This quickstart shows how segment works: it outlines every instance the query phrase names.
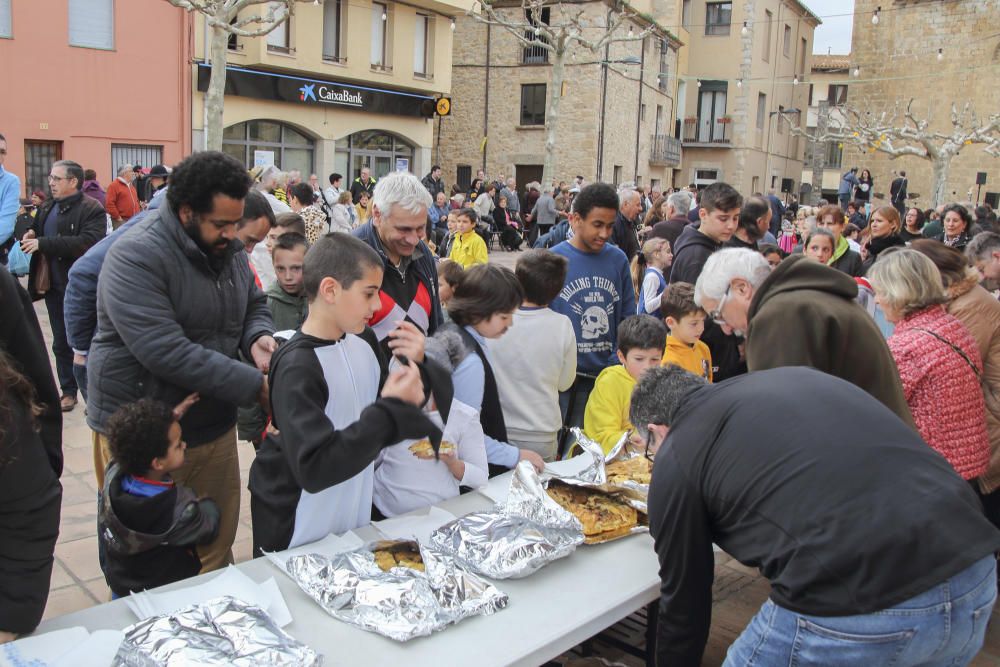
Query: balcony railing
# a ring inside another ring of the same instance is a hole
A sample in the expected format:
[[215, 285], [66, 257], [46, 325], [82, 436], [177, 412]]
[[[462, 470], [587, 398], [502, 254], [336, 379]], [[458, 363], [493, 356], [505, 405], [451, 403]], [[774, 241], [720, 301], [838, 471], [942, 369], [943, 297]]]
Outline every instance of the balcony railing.
[[695, 119], [685, 119], [684, 126], [683, 140], [684, 144], [720, 144], [727, 145], [731, 143], [730, 132], [731, 120], [727, 118], [699, 118]]
[[649, 162], [652, 164], [673, 167], [679, 166], [681, 160], [682, 142], [670, 135], [652, 135]]
[[[522, 64], [545, 64], [549, 62], [549, 54], [548, 50], [540, 46], [528, 46], [523, 48], [522, 59]], [[535, 35], [533, 30], [527, 30], [524, 37], [529, 40], [533, 40], [544, 41], [544, 38]]]

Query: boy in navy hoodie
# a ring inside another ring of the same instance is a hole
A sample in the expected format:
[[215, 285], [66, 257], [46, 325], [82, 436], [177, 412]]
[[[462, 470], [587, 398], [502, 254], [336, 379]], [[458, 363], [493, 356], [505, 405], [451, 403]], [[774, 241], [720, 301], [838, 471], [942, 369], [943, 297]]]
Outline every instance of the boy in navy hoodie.
[[636, 300], [628, 261], [624, 252], [610, 243], [619, 203], [617, 194], [612, 186], [602, 183], [593, 183], [583, 188], [574, 201], [569, 220], [573, 234], [569, 239], [553, 247], [551, 251], [568, 259], [568, 269], [564, 287], [549, 307], [569, 317], [574, 327], [577, 343], [577, 379], [573, 386], [560, 397], [566, 420], [570, 425], [582, 425], [584, 409], [596, 376], [605, 368], [617, 363], [617, 329], [622, 320], [636, 311]]

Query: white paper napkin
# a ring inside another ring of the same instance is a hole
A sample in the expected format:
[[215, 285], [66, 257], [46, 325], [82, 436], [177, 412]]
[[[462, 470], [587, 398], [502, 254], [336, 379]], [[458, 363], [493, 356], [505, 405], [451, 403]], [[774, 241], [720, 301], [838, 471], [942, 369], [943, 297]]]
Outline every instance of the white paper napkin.
[[380, 533], [388, 539], [414, 539], [423, 544], [429, 544], [429, 537], [432, 532], [446, 523], [455, 519], [454, 515], [442, 509], [432, 506], [425, 514], [408, 514], [372, 523]]
[[204, 583], [167, 592], [147, 592], [135, 593], [125, 598], [126, 605], [140, 619], [169, 614], [191, 605], [200, 603], [223, 596], [231, 596], [244, 602], [256, 605], [266, 610], [279, 627], [283, 627], [292, 621], [292, 617], [274, 579], [258, 584], [234, 566], [230, 566], [217, 576]]
[[23, 667], [27, 665], [51, 667], [105, 667], [111, 663], [123, 639], [123, 632], [114, 630], [100, 630], [90, 634], [84, 627], [74, 627], [28, 637], [0, 646], [0, 667]]

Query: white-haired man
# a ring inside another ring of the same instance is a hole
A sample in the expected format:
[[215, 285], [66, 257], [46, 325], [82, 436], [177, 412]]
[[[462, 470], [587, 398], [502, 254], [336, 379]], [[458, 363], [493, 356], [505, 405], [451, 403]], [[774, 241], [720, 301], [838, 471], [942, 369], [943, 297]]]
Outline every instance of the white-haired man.
[[354, 235], [375, 249], [384, 260], [384, 275], [380, 293], [382, 306], [369, 323], [388, 355], [390, 333], [396, 331], [399, 321], [409, 322], [428, 335], [433, 334], [443, 320], [438, 294], [437, 272], [432, 253], [423, 240], [426, 228], [428, 210], [432, 204], [431, 196], [418, 178], [409, 172], [394, 172], [380, 179], [375, 187], [371, 207], [371, 220], [354, 231]]
[[653, 225], [648, 238], [662, 238], [668, 240], [673, 248], [684, 229], [690, 223], [688, 215], [692, 202], [692, 193], [683, 190], [670, 194], [667, 198], [667, 219]]
[[630, 263], [639, 250], [638, 239], [636, 233], [636, 223], [642, 209], [642, 197], [641, 192], [630, 188], [619, 189], [619, 207], [610, 241], [624, 252]]
[[772, 271], [765, 258], [754, 250], [730, 248], [718, 251], [708, 258], [695, 286], [695, 300], [715, 323], [727, 326], [746, 337], [746, 360], [750, 372], [786, 366], [809, 366], [846, 380], [865, 390], [908, 423], [913, 424], [896, 366], [886, 343], [874, 321], [856, 301], [857, 285], [850, 276], [800, 255], [792, 255]]
[[125, 164], [119, 168], [116, 180], [108, 186], [106, 194], [105, 207], [112, 220], [112, 224], [115, 229], [139, 212], [141, 208], [137, 191], [133, 183], [135, 176], [134, 167], [130, 164]]

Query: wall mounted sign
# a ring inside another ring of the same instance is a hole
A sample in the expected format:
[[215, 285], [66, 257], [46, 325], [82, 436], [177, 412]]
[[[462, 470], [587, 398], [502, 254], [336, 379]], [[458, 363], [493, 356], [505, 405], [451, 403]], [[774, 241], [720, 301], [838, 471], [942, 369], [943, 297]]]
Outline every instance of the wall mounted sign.
[[[229, 66], [227, 70], [225, 94], [237, 96], [301, 104], [329, 106], [392, 115], [429, 118], [434, 116], [435, 98], [425, 95], [287, 75]], [[208, 63], [198, 63], [198, 91], [207, 92], [211, 68]]]

